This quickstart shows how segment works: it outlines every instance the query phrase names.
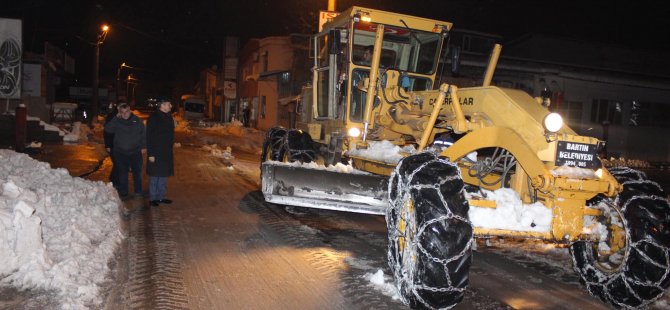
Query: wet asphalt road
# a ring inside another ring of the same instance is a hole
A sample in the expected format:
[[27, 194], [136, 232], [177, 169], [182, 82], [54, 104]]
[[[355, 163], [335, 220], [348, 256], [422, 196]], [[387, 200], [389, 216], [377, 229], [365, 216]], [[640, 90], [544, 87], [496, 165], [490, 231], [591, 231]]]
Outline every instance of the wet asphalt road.
[[[229, 160], [213, 156], [199, 147], [197, 140], [183, 141], [183, 147], [175, 149], [176, 175], [168, 180], [168, 197], [174, 200], [173, 204], [150, 208], [142, 198], [127, 202], [125, 206], [137, 208], [134, 212], [120, 218], [127, 237], [113, 263], [114, 273], [105, 294], [104, 309], [407, 309], [389, 290], [371, 283], [370, 276], [380, 270], [384, 273], [386, 285], [391, 283], [390, 272], [386, 260], [386, 227], [383, 217], [357, 214], [282, 206], [264, 202], [258, 186], [258, 154], [234, 150], [235, 159]], [[606, 309], [605, 305], [588, 295], [567, 266], [558, 267], [537, 255], [523, 255], [495, 247], [480, 246], [474, 254], [469, 288], [463, 301], [453, 309]], [[1, 289], [0, 294], [0, 309], [20, 309], [49, 308], [56, 303], [52, 293]], [[105, 180], [110, 167], [106, 160], [100, 170], [86, 177], [92, 180]]]

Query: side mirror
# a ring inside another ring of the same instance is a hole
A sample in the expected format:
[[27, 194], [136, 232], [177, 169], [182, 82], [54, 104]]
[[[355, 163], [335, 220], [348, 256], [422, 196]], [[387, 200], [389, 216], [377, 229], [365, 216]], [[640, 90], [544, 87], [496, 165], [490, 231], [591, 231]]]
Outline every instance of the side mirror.
[[451, 69], [452, 75], [456, 76], [457, 75], [459, 74], [460, 64], [460, 59], [461, 47], [459, 46], [453, 46], [452, 50], [451, 61]]

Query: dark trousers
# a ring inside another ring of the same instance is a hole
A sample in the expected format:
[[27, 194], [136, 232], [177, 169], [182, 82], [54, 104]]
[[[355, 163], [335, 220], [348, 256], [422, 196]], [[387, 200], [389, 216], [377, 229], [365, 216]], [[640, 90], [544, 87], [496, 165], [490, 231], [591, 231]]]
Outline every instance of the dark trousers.
[[119, 183], [118, 190], [120, 196], [128, 196], [128, 182], [129, 170], [132, 171], [133, 178], [134, 192], [137, 194], [142, 194], [142, 166], [143, 162], [141, 150], [139, 150], [130, 154], [126, 154], [122, 152], [114, 152], [115, 167], [117, 165], [117, 174]]
[[115, 188], [119, 188], [119, 184], [118, 169], [113, 152], [110, 153], [110, 157], [112, 164], [112, 168], [109, 176], [109, 180]]

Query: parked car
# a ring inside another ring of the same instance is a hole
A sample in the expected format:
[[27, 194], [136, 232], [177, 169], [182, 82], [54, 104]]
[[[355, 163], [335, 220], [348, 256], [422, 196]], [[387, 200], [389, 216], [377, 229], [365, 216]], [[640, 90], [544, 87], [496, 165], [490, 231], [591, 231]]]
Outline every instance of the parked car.
[[183, 110], [183, 117], [186, 119], [202, 119], [206, 118], [205, 109], [207, 104], [206, 101], [196, 96], [190, 95], [184, 95], [181, 97], [182, 103], [180, 111]]

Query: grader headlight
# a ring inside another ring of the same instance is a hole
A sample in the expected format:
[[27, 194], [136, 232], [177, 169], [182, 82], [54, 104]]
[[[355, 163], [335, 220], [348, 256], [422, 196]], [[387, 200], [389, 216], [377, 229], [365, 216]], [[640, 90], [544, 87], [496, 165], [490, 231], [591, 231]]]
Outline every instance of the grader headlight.
[[555, 133], [557, 132], [562, 128], [563, 124], [563, 120], [559, 113], [550, 113], [544, 118], [544, 122], [543, 123], [546, 130], [551, 133]]
[[356, 127], [351, 127], [347, 132], [349, 136], [355, 138], [359, 137], [361, 133], [360, 129]]
[[602, 168], [600, 168], [595, 171], [595, 175], [600, 179], [604, 178], [603, 177], [603, 172]]

